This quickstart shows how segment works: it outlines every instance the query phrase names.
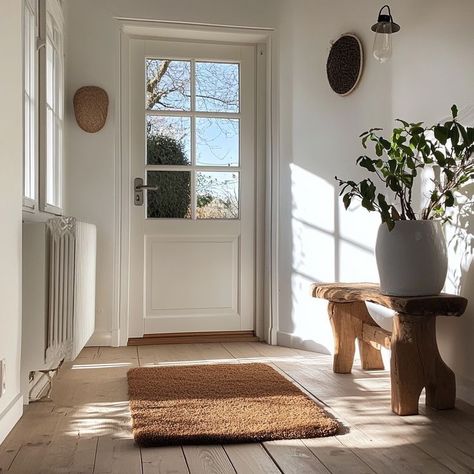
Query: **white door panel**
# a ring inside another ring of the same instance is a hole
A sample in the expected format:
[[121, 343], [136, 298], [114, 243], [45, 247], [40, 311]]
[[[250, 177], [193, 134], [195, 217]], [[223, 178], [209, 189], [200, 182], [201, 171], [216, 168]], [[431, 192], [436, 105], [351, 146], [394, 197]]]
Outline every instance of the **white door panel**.
[[[185, 311], [196, 310], [208, 312], [213, 310], [237, 313], [238, 249], [238, 238], [204, 238], [199, 236], [179, 237], [169, 239], [157, 238], [152, 236], [147, 238], [145, 260], [148, 267], [146, 280], [148, 285], [146, 293], [149, 297], [147, 307], [147, 316], [167, 314], [173, 311]], [[163, 272], [164, 267], [167, 271]]]
[[[130, 54], [130, 163], [132, 195], [134, 178], [139, 178], [158, 189], [144, 192], [144, 205], [137, 205], [130, 201], [130, 305], [129, 337], [138, 337], [153, 333], [254, 330], [255, 319], [255, 47], [249, 46], [143, 40], [131, 41]], [[165, 152], [171, 148], [180, 161], [169, 161]], [[160, 76], [163, 86], [153, 88], [151, 81]], [[238, 73], [238, 94], [232, 93]], [[169, 92], [156, 101], [165, 86]]]

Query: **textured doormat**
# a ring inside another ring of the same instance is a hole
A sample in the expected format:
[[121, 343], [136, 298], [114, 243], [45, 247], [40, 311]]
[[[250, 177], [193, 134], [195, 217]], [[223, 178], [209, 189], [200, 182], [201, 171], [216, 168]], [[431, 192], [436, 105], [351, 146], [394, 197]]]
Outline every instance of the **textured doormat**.
[[338, 429], [338, 423], [326, 414], [319, 406], [292, 383], [268, 365], [257, 363], [247, 364], [232, 364], [133, 368], [128, 373], [129, 394], [134, 436], [137, 443], [144, 446], [252, 442], [281, 439], [309, 438], [335, 435]]

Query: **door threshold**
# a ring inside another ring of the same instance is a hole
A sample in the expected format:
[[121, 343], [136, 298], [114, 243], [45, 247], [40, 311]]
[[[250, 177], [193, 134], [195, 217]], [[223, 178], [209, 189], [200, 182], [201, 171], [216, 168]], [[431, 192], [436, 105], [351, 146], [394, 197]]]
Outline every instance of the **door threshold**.
[[142, 337], [128, 339], [128, 346], [147, 345], [172, 344], [212, 343], [233, 342], [258, 342], [259, 338], [255, 335], [254, 331], [217, 331], [215, 332], [193, 332], [171, 333], [146, 334]]

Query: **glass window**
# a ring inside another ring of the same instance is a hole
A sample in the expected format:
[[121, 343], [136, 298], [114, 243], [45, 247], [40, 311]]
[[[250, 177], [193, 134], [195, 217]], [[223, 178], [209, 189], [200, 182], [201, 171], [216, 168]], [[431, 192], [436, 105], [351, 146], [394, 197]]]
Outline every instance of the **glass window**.
[[239, 65], [226, 63], [212, 62], [196, 62], [196, 110], [208, 112], [239, 112]]
[[196, 183], [197, 202], [196, 215], [198, 219], [238, 219], [239, 215], [239, 173], [213, 172], [197, 172]]
[[157, 190], [147, 190], [147, 218], [223, 219], [239, 219], [240, 191], [240, 67], [237, 63], [209, 62], [194, 60], [148, 58], [145, 63], [145, 112], [147, 184], [156, 186]]
[[146, 108], [152, 110], [190, 110], [191, 106], [190, 77], [191, 63], [188, 61], [161, 59], [148, 59], [146, 62]]
[[43, 89], [45, 96], [44, 105], [46, 110], [44, 115], [45, 121], [45, 134], [43, 138], [45, 142], [44, 153], [46, 175], [43, 180], [45, 184], [43, 210], [56, 213], [61, 212], [62, 204], [63, 130], [64, 101], [63, 38], [61, 27], [61, 21], [48, 11], [46, 17], [46, 28], [44, 64], [45, 74], [43, 80]]
[[157, 186], [157, 190], [149, 190], [147, 193], [147, 218], [191, 218], [191, 173], [188, 171], [148, 171], [147, 176], [147, 185]]
[[24, 206], [29, 209], [34, 209], [36, 206], [37, 192], [36, 186], [37, 178], [37, 164], [36, 131], [37, 127], [36, 114], [36, 79], [37, 75], [36, 58], [36, 9], [26, 0], [24, 7], [24, 169], [23, 184]]
[[153, 116], [148, 116], [146, 126], [147, 152], [147, 164], [152, 165], [187, 165], [191, 164], [191, 117], [185, 117]]
[[196, 161], [198, 165], [207, 166], [239, 166], [239, 119], [201, 117], [196, 119]]

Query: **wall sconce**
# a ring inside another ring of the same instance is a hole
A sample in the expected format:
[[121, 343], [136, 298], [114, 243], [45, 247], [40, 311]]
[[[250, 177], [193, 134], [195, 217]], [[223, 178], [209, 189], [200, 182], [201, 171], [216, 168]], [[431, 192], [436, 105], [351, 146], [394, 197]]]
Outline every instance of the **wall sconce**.
[[[400, 26], [393, 21], [389, 5], [384, 5], [379, 11], [377, 23], [372, 26], [371, 28], [375, 33], [373, 48], [373, 54], [376, 60], [383, 63], [390, 59], [392, 52], [392, 41], [391, 34], [400, 31]], [[381, 13], [386, 8], [389, 13]]]

